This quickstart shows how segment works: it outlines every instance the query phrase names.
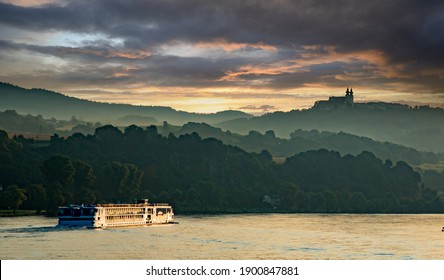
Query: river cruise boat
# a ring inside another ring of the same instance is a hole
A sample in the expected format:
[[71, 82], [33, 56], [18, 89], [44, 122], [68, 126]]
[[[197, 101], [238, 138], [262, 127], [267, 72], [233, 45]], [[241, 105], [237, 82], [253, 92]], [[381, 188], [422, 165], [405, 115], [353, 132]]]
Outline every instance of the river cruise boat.
[[92, 228], [125, 227], [132, 226], [144, 226], [156, 224], [166, 224], [174, 222], [174, 215], [172, 207], [166, 203], [148, 203], [148, 198], [133, 204], [118, 204], [74, 205], [63, 207], [59, 207], [58, 214], [59, 221], [57, 225], [64, 226], [76, 226]]

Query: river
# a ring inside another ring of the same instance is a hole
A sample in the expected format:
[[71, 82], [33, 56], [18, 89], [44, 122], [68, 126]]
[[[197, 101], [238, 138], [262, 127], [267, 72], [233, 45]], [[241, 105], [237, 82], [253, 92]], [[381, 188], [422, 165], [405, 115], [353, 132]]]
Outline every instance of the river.
[[444, 214], [399, 215], [385, 214], [239, 214], [237, 215], [176, 215], [177, 224], [127, 228], [115, 228], [95, 230], [80, 228], [66, 228], [56, 227], [57, 219], [39, 216], [0, 218], [0, 259], [5, 260], [52, 260], [56, 259], [67, 260], [110, 260], [114, 259], [127, 260], [171, 260], [217, 259], [226, 260], [247, 259], [330, 260], [393, 260], [415, 259], [426, 260], [444, 260], [444, 234], [441, 230], [444, 225]]

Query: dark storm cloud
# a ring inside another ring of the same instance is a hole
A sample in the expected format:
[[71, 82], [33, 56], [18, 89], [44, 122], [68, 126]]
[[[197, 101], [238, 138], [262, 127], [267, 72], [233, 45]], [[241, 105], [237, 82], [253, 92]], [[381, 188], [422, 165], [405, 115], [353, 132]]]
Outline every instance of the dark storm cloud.
[[47, 46], [35, 45], [11, 42], [11, 41], [0, 40], [0, 51], [10, 50], [9, 51], [25, 50], [42, 54], [45, 54], [61, 58], [84, 60], [91, 62], [126, 62], [135, 60], [140, 61], [150, 57], [151, 53], [144, 51], [124, 50], [124, 49], [112, 47], [108, 45], [101, 46], [97, 45], [78, 47], [52, 46]]
[[[82, 81], [93, 84], [119, 84], [123, 82], [128, 83], [142, 81], [148, 85], [159, 86], [194, 86], [199, 87], [210, 86], [217, 80], [221, 79], [229, 69], [238, 67], [249, 60], [241, 59], [223, 59], [216, 61], [210, 59], [198, 57], [182, 57], [167, 55], [157, 55], [153, 56], [149, 53], [130, 51], [122, 51], [121, 49], [103, 45], [99, 46], [71, 47], [55, 46], [45, 46], [15, 43], [10, 41], [0, 40], [0, 53], [21, 50], [25, 50], [41, 54], [45, 54], [72, 61], [69, 68], [62, 73], [56, 71], [50, 72], [46, 76], [56, 76], [64, 82], [76, 83]], [[228, 84], [222, 82], [218, 85]], [[42, 71], [39, 75], [45, 75]]]
[[407, 56], [411, 49], [427, 49], [432, 51], [439, 50], [444, 42], [444, 5], [443, 1], [399, 0], [377, 0], [373, 1], [345, 0], [325, 1], [321, 0], [233, 1], [210, 1], [206, 0], [168, 1], [141, 0], [137, 1], [109, 0], [69, 1], [65, 6], [49, 5], [34, 7], [20, 7], [8, 4], [0, 4], [2, 15], [0, 22], [18, 27], [35, 30], [66, 30], [80, 32], [100, 31], [110, 35], [122, 37], [141, 42], [167, 42], [171, 40], [181, 40], [198, 41], [222, 37], [235, 42], [263, 42], [280, 45], [314, 45], [318, 44], [339, 45], [344, 49], [366, 49], [370, 48], [387, 49], [395, 48], [400, 57]]
[[[332, 46], [339, 55], [349, 53], [377, 50], [384, 54], [384, 67], [397, 64], [396, 75], [379, 77], [384, 80], [398, 79], [402, 76], [409, 77], [408, 82], [434, 87], [438, 91], [444, 87], [444, 78], [441, 73], [444, 68], [444, 1], [432, 0], [377, 0], [373, 1], [343, 0], [298, 0], [254, 1], [250, 0], [226, 1], [190, 0], [186, 1], [172, 0], [168, 1], [140, 0], [136, 1], [118, 0], [80, 0], [61, 5], [52, 4], [36, 7], [21, 7], [8, 4], [0, 4], [0, 24], [37, 32], [46, 31], [66, 31], [89, 34], [99, 33], [111, 38], [123, 39], [123, 47], [128, 50], [155, 50], [157, 46], [179, 42], [193, 43], [210, 42], [221, 39], [231, 43], [263, 44], [278, 47], [282, 56], [286, 50], [302, 50], [304, 46]], [[150, 76], [160, 83], [167, 83], [167, 77], [174, 84], [205, 84], [204, 79], [222, 84], [221, 78], [226, 71], [239, 69], [241, 63], [260, 64], [262, 58], [252, 61], [229, 62], [225, 59], [218, 59], [210, 63], [208, 59], [164, 57], [151, 57], [149, 63], [140, 70], [142, 77]], [[305, 72], [286, 72], [275, 74], [263, 74], [248, 73], [231, 82], [235, 85], [250, 81], [263, 81], [266, 85], [280, 87], [300, 86], [308, 82], [319, 82], [332, 85], [341, 82], [334, 77], [352, 69], [373, 78], [376, 72], [372, 63], [368, 61], [352, 62], [343, 62], [308, 68]], [[114, 57], [93, 53], [102, 51], [106, 53], [109, 49], [92, 48], [78, 49], [47, 49], [37, 50], [34, 46], [34, 51], [50, 53], [57, 56], [57, 52], [90, 58]], [[329, 56], [328, 52], [321, 47], [304, 51], [312, 55]], [[297, 58], [295, 51], [289, 51], [287, 60]], [[157, 73], [147, 71], [156, 68]]]
[[164, 86], [202, 87], [207, 87], [213, 85], [214, 82], [224, 76], [224, 68], [229, 66], [221, 60], [217, 63], [205, 58], [196, 58], [194, 57], [188, 58], [173, 56], [156, 56], [149, 60], [149, 64], [144, 65], [139, 69], [134, 71], [132, 75], [137, 75], [144, 78], [145, 81], [151, 85]]

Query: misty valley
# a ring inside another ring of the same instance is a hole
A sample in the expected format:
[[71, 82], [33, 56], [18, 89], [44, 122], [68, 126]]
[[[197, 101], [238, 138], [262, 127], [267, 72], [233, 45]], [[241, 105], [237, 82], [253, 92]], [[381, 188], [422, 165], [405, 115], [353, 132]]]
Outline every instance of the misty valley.
[[177, 111], [166, 107], [148, 107], [91, 102], [65, 96], [44, 90], [29, 90], [3, 83], [0, 87], [0, 148], [1, 208], [11, 210], [26, 209], [54, 215], [58, 206], [74, 203], [129, 202], [142, 197], [149, 197], [151, 201], [169, 201], [178, 213], [242, 213], [246, 212], [345, 213], [444, 213], [444, 149], [442, 141], [444, 110], [430, 107], [409, 107], [404, 105], [387, 103], [357, 104], [352, 108], [294, 110], [289, 112], [277, 112], [255, 117], [239, 111], [229, 111], [213, 114], [197, 114]]

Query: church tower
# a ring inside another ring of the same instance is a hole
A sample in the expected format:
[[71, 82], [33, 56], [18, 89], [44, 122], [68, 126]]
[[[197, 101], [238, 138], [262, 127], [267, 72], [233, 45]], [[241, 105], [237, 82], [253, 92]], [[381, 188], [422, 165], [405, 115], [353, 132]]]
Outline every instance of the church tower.
[[347, 87], [345, 96], [330, 96], [328, 100], [322, 100], [316, 101], [313, 107], [314, 108], [324, 110], [346, 109], [354, 107], [354, 101], [353, 90], [351, 87]]
[[354, 101], [353, 90], [354, 89], [350, 88], [350, 91], [348, 87], [347, 87], [345, 99], [345, 105], [348, 107], [353, 107]]

